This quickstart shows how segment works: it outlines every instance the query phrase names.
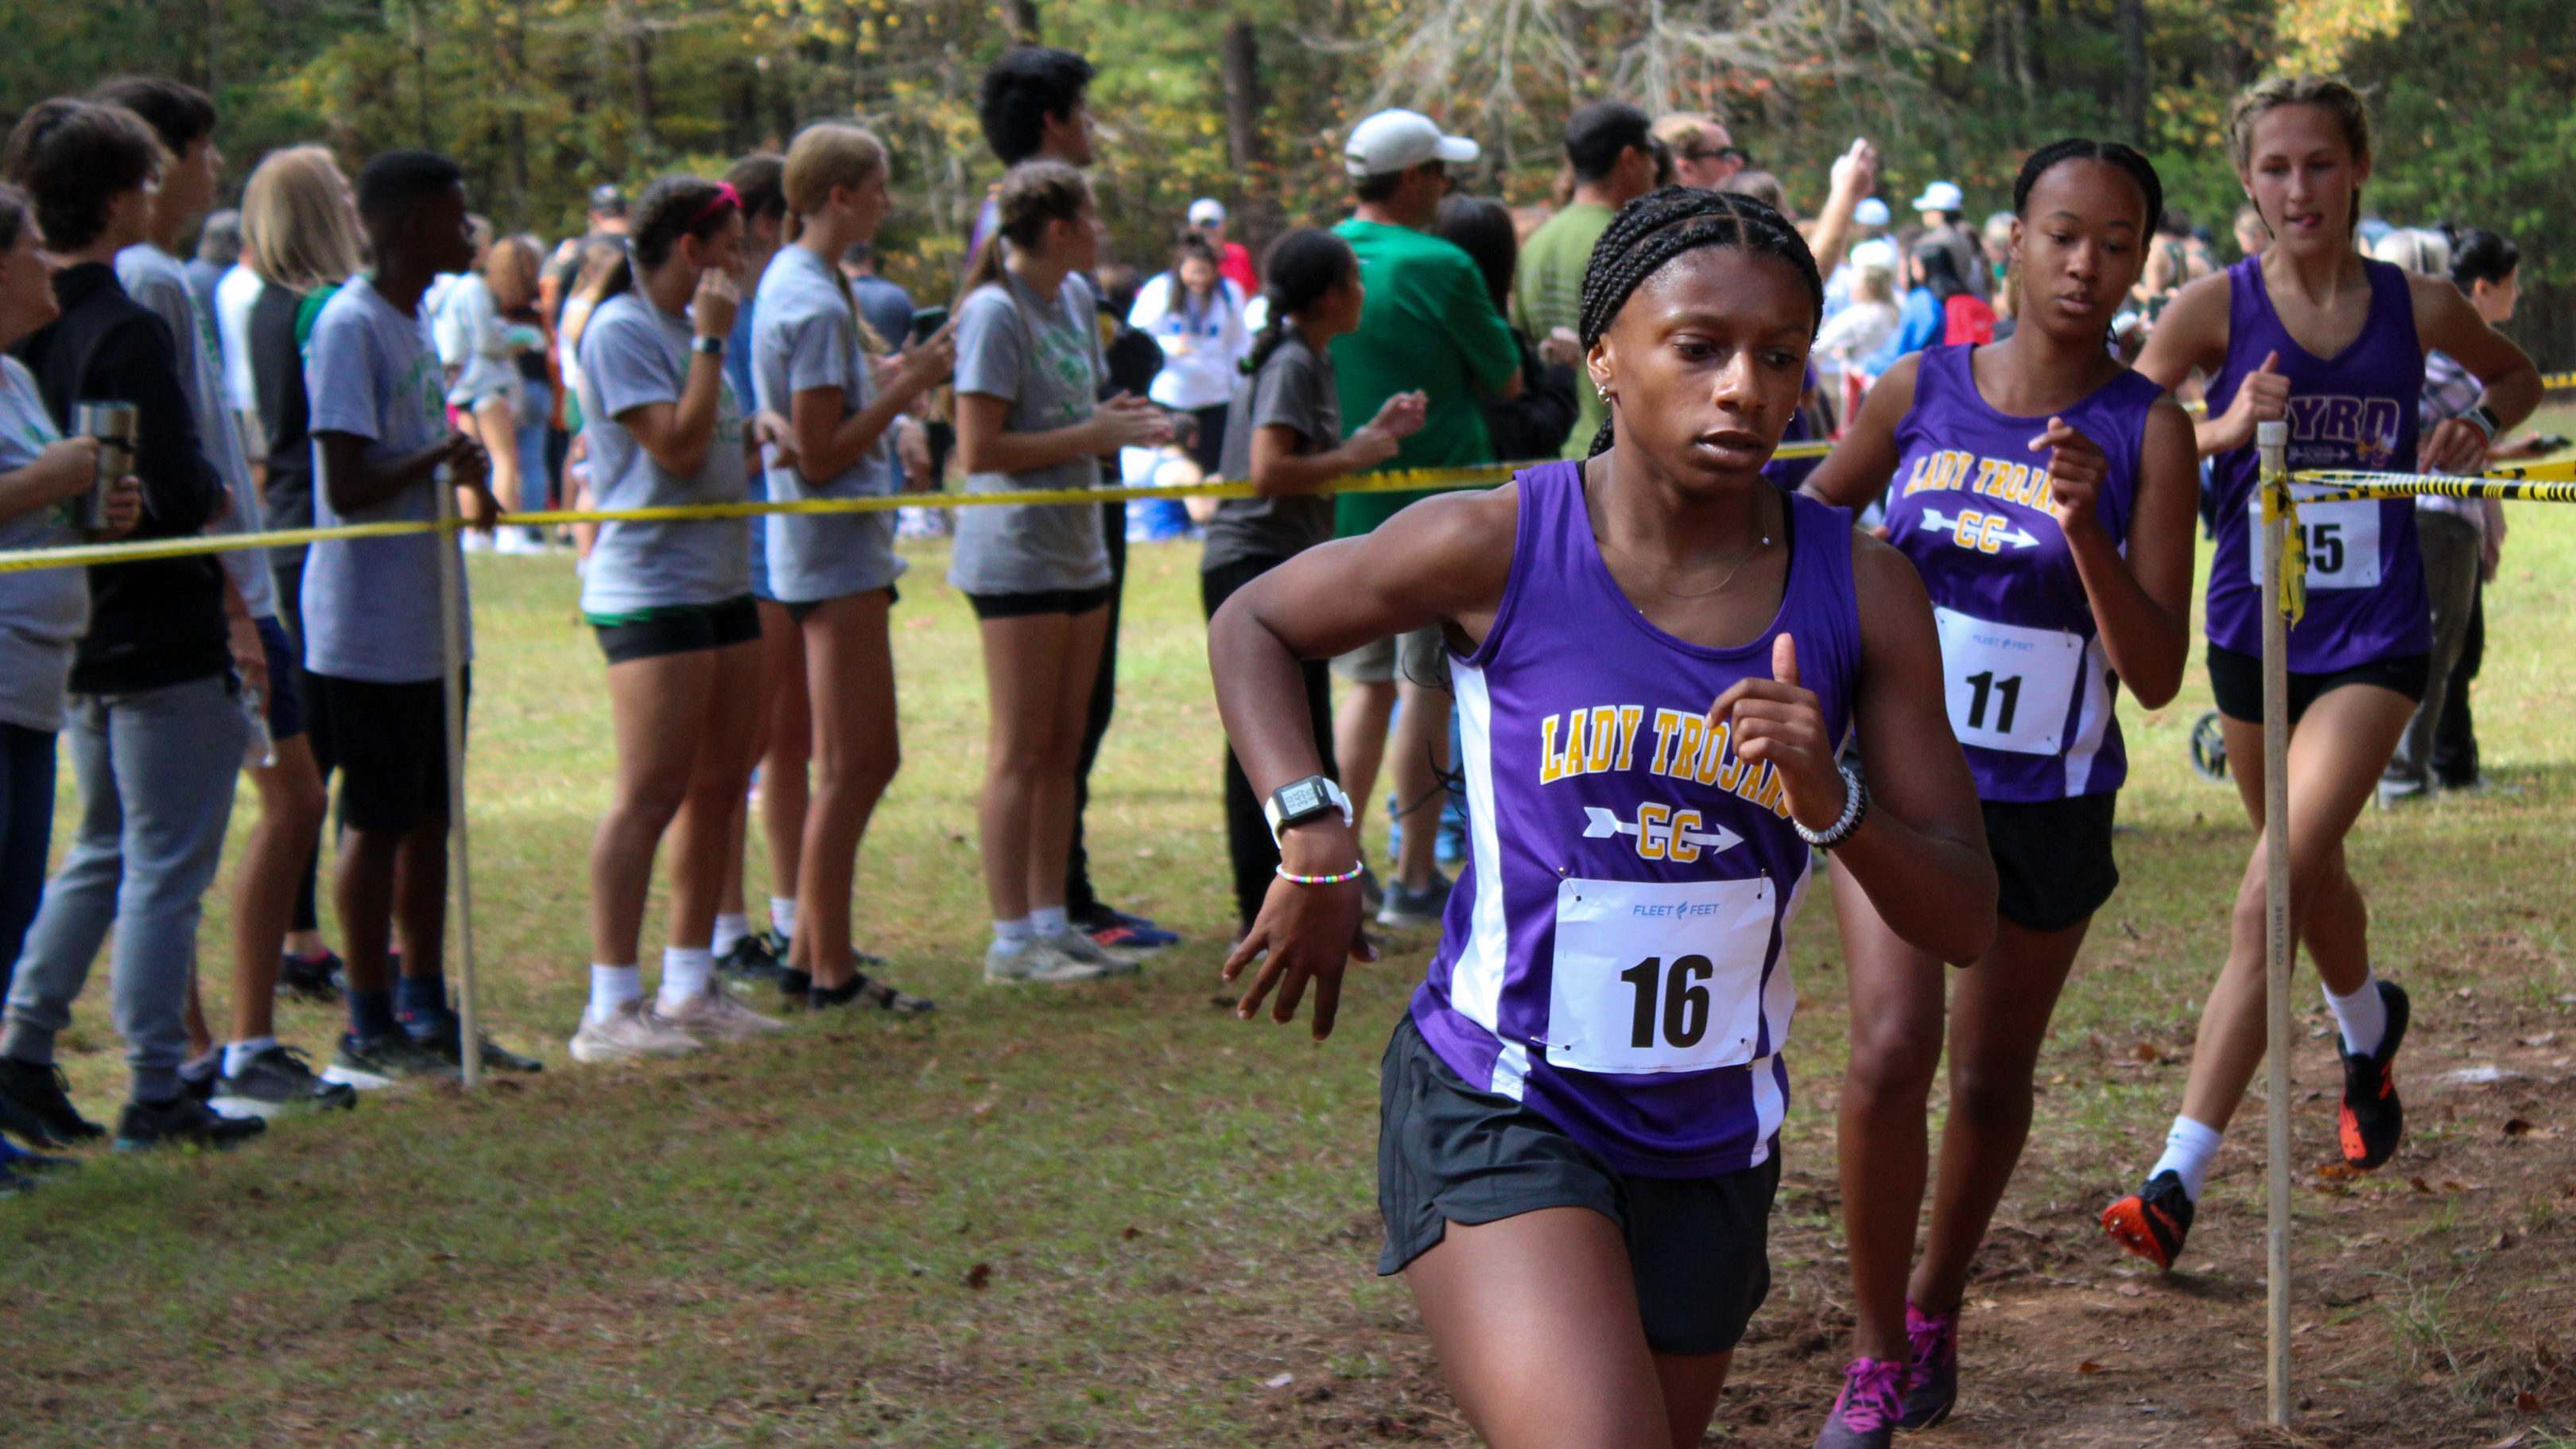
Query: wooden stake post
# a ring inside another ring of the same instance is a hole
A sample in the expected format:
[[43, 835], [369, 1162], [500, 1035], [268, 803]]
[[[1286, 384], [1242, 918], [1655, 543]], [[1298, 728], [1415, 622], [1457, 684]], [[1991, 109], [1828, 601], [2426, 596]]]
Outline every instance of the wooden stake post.
[[461, 1081], [466, 1090], [478, 1089], [482, 1080], [464, 766], [465, 697], [464, 692], [465, 631], [464, 592], [455, 491], [442, 466], [435, 486], [441, 529], [434, 537], [437, 543], [448, 786], [451, 907], [448, 934], [456, 940]]
[[2305, 545], [2291, 538], [2286, 457], [2288, 423], [2272, 420], [2256, 425], [2261, 488], [2267, 497], [2261, 543], [2266, 596], [2263, 600], [2263, 720], [2266, 895], [2267, 1123], [2267, 1352], [2268, 1422], [2288, 1424], [2294, 1408], [2290, 1377], [2291, 1323], [2291, 980], [2295, 946], [2291, 928], [2286, 749], [2288, 742], [2288, 596], [2282, 584], [2289, 549]]

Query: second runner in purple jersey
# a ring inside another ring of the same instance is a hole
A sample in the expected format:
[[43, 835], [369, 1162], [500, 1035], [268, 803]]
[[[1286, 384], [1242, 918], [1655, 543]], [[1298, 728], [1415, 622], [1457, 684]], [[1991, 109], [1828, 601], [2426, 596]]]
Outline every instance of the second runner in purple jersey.
[[[1946, 1418], [1958, 1394], [1957, 1333], [1968, 1268], [2017, 1163], [2031, 1115], [2033, 1065], [2091, 917], [2116, 889], [2112, 811], [2127, 770], [2113, 705], [2122, 684], [2154, 706], [2178, 691], [2185, 659], [2197, 492], [2191, 423], [2160, 385], [2121, 366], [2103, 345], [2109, 323], [2139, 275], [2162, 192], [2154, 169], [2130, 147], [2075, 138], [2033, 153], [2016, 183], [2012, 250], [2019, 330], [1999, 344], [1927, 347], [1883, 376], [1808, 490], [1852, 509], [1885, 495], [1888, 540], [1915, 564], [1935, 610], [1948, 718], [1975, 776], [2000, 889], [1995, 943], [1948, 994], [1940, 961], [1906, 942], [1837, 867], [1834, 893], [1851, 982], [1851, 1050], [1840, 1108], [1843, 1209], [1854, 1282], [1855, 1353], [1820, 1449], [1884, 1449], [1896, 1427], [1921, 1428]], [[1946, 1030], [1953, 1076], [1932, 1225], [1920, 1264], [1913, 1261], [1915, 1227], [1927, 1178], [1929, 1097]]]

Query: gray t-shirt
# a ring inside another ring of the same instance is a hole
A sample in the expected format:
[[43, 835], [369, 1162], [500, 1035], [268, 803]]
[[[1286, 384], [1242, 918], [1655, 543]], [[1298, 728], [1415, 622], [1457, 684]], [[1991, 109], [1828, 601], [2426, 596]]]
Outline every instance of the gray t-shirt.
[[[200, 449], [230, 494], [230, 511], [207, 529], [212, 533], [251, 533], [262, 528], [261, 497], [250, 476], [229, 398], [215, 321], [200, 306], [182, 264], [148, 243], [120, 250], [115, 263], [119, 280], [131, 298], [159, 315], [174, 335], [181, 386], [189, 404]], [[238, 549], [218, 555], [253, 618], [275, 617], [277, 608], [268, 550]]]
[[[875, 390], [853, 311], [829, 264], [805, 247], [792, 245], [778, 251], [760, 280], [753, 308], [752, 370], [758, 409], [791, 419], [795, 393], [839, 388], [846, 416], [870, 406]], [[763, 521], [769, 596], [787, 603], [814, 603], [890, 587], [907, 565], [893, 551], [895, 516], [890, 512], [768, 515]], [[770, 466], [764, 472], [771, 500], [882, 497], [898, 492], [891, 427], [868, 451], [832, 478], [817, 483], [797, 468]]]
[[[580, 339], [581, 404], [596, 506], [609, 510], [742, 501], [747, 495], [743, 415], [730, 380], [720, 380], [714, 439], [695, 475], [674, 475], [654, 461], [619, 417], [647, 403], [679, 403], [692, 362], [690, 326], [631, 290], [612, 298], [594, 311]], [[747, 595], [750, 587], [748, 520], [733, 518], [655, 523], [613, 522], [602, 524], [584, 575], [580, 608], [596, 622], [653, 608], [715, 604]]]
[[[1039, 299], [1006, 270], [1002, 281], [981, 286], [965, 300], [958, 313], [956, 390], [1009, 400], [1008, 432], [1042, 432], [1077, 425], [1091, 418], [1104, 365], [1091, 288], [1081, 276], [1067, 275], [1052, 305]], [[1100, 589], [1112, 578], [1102, 533], [1100, 507], [1088, 504], [975, 506], [959, 509], [949, 583], [974, 595]], [[969, 493], [1029, 490], [1088, 489], [1096, 486], [1097, 459], [1087, 456], [1016, 474], [970, 473], [966, 485]]]
[[[446, 435], [443, 374], [424, 319], [397, 311], [363, 275], [342, 286], [320, 312], [309, 336], [305, 372], [315, 456], [314, 506], [317, 526], [436, 519], [440, 481], [427, 478], [370, 508], [344, 516], [330, 502], [319, 434], [338, 431], [368, 440], [370, 461], [395, 459], [427, 448]], [[455, 544], [434, 534], [316, 541], [311, 547], [303, 583], [304, 661], [311, 672], [340, 678], [385, 683], [421, 682], [443, 677], [438, 577], [439, 549]], [[465, 607], [459, 574], [464, 656], [471, 658], [471, 610]]]
[[[0, 573], [0, 722], [51, 733], [63, 729], [66, 692], [76, 644], [88, 627], [90, 608], [87, 571], [78, 567]], [[24, 468], [61, 436], [33, 377], [13, 358], [0, 355], [0, 474]], [[66, 505], [55, 503], [0, 521], [0, 551], [64, 546], [83, 542]]]
[[[1300, 436], [1295, 452], [1301, 456], [1331, 450], [1342, 441], [1337, 384], [1329, 352], [1319, 355], [1292, 328], [1254, 376], [1237, 386], [1229, 411], [1219, 473], [1230, 482], [1250, 479], [1252, 434], [1260, 427], [1286, 426]], [[1201, 563], [1203, 572], [1249, 559], [1283, 560], [1334, 537], [1335, 503], [1331, 497], [1309, 494], [1223, 500], [1207, 528]]]

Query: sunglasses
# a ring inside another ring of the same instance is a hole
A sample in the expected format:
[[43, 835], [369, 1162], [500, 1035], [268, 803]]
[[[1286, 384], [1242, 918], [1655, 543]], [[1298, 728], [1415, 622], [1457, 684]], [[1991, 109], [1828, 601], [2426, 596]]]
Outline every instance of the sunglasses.
[[1224, 224], [1220, 219], [1209, 218], [1191, 221], [1190, 226], [1201, 229], [1214, 229], [1221, 228]]

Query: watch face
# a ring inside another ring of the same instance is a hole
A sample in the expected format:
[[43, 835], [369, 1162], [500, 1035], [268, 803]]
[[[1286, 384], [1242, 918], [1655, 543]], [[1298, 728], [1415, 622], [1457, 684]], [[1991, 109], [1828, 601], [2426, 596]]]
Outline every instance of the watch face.
[[1282, 790], [1281, 801], [1284, 813], [1291, 815], [1301, 814], [1317, 809], [1324, 803], [1319, 789], [1311, 782], [1301, 782]]

